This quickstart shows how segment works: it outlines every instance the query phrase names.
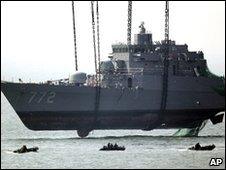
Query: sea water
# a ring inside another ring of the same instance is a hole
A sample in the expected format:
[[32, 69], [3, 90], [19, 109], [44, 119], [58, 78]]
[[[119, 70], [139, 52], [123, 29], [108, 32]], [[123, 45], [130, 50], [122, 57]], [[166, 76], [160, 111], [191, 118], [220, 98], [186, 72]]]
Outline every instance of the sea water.
[[[151, 131], [131, 130], [95, 130], [86, 138], [82, 139], [78, 137], [76, 131], [33, 131], [29, 130], [24, 126], [19, 118], [2, 93], [1, 94], [1, 168], [19, 168], [23, 169], [32, 168], [68, 168], [72, 169], [79, 168], [83, 168], [102, 169], [107, 168], [122, 169], [143, 168], [147, 169], [168, 168], [196, 168], [221, 169], [225, 168], [225, 122], [215, 125], [209, 122], [200, 133], [198, 137], [175, 137], [171, 136], [177, 131], [175, 129], [171, 130], [155, 130]], [[118, 145], [127, 147], [125, 151], [98, 151], [101, 147], [109, 142], [118, 144]], [[188, 150], [189, 147], [193, 146], [198, 142], [202, 145], [216, 144], [216, 148], [211, 151], [196, 151]], [[13, 151], [22, 147], [23, 144], [29, 147], [39, 147], [38, 153], [32, 152], [21, 154], [13, 153]], [[212, 158], [219, 158], [223, 159], [223, 163], [218, 166], [210, 166], [210, 162]]]

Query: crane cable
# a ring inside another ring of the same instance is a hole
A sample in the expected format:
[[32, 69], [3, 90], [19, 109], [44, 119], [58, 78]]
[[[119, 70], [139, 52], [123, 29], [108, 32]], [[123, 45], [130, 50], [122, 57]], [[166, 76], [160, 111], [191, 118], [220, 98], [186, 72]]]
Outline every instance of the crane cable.
[[[98, 63], [97, 58], [97, 52], [96, 47], [97, 49], [96, 44], [96, 37], [95, 24], [94, 9], [94, 1], [91, 1], [91, 8], [92, 22], [93, 38], [94, 55], [95, 69], [95, 73], [96, 73], [95, 77], [96, 85], [97, 87], [99, 83], [98, 82], [98, 76], [97, 78], [98, 72], [98, 70], [97, 61]], [[99, 30], [99, 26], [97, 26], [98, 28]], [[97, 8], [98, 10], [98, 7]], [[98, 35], [97, 36], [98, 38]]]
[[[100, 35], [99, 30], [99, 8], [98, 1], [96, 1], [96, 13], [97, 27], [97, 45], [98, 59], [98, 83], [100, 83], [100, 38], [99, 33]], [[100, 84], [97, 85], [100, 86]]]
[[132, 17], [132, 1], [128, 1], [128, 16], [127, 31], [127, 45], [131, 45], [131, 31]]
[[[167, 100], [168, 92], [168, 74], [169, 62], [168, 58], [169, 54], [169, 1], [166, 1], [165, 10], [165, 42], [164, 57], [163, 66], [164, 64], [163, 73], [163, 83], [161, 104], [161, 108], [162, 114], [165, 112]], [[161, 117], [163, 117], [162, 115]]]
[[72, 1], [72, 8], [73, 22], [73, 27], [74, 41], [74, 47], [75, 61], [75, 70], [78, 71], [77, 55], [77, 50], [76, 39], [76, 35], [75, 20], [75, 14], [74, 5], [74, 1]]
[[166, 1], [165, 8], [165, 41], [168, 45], [169, 37], [169, 1]]
[[[99, 16], [98, 1], [96, 4], [96, 10], [97, 28], [97, 46], [96, 48], [95, 26], [94, 8], [94, 1], [91, 1], [91, 9], [92, 21], [93, 39], [94, 52], [95, 68], [96, 75], [95, 76], [96, 83], [95, 92], [95, 97], [94, 110], [95, 114], [94, 118], [93, 123], [90, 124], [90, 129], [94, 129], [96, 125], [97, 126], [98, 119], [98, 113], [100, 102], [100, 94], [101, 90], [99, 82], [100, 80], [100, 46], [99, 31]], [[97, 51], [98, 49], [98, 59], [97, 56]], [[99, 75], [99, 77], [97, 77], [98, 75]], [[99, 69], [99, 73], [98, 72]], [[97, 47], [97, 50], [96, 49]]]

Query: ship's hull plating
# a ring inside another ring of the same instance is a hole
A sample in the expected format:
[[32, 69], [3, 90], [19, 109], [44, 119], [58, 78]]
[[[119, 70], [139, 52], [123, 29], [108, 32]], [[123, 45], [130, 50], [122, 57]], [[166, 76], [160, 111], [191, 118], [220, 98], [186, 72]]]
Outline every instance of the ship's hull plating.
[[1, 89], [26, 127], [33, 130], [70, 130], [85, 129], [89, 130], [98, 129], [139, 129], [150, 130], [156, 128], [190, 128], [198, 126], [205, 120], [215, 116], [218, 113], [225, 110], [225, 97], [219, 95], [208, 86], [211, 82], [204, 79], [200, 83], [192, 78], [188, 85], [182, 84], [186, 80], [170, 79], [169, 82], [167, 102], [166, 110], [164, 112], [160, 110], [161, 100], [161, 82], [150, 85], [148, 89], [135, 88], [131, 89], [127, 88], [122, 89], [110, 88], [101, 88], [99, 106], [95, 107], [96, 91], [95, 87], [60, 86], [62, 85], [32, 84], [10, 83], [1, 83]]
[[[128, 111], [128, 113], [122, 112], [118, 113], [116, 112], [112, 112], [98, 113], [98, 116], [94, 113], [80, 112], [70, 112], [66, 111], [54, 112], [43, 111], [29, 112], [19, 112], [17, 113], [24, 124], [28, 128], [32, 130], [70, 130], [85, 129], [89, 130], [98, 129], [141, 129], [145, 130], [146, 129], [150, 130], [156, 128], [192, 128], [196, 127], [202, 123], [203, 121], [212, 117], [219, 111], [217, 110], [203, 110], [177, 111], [176, 110], [172, 111], [166, 112], [167, 116], [165, 116], [164, 121], [159, 122], [159, 111], [147, 112], [142, 113], [138, 111]], [[153, 127], [149, 129], [149, 127]]]

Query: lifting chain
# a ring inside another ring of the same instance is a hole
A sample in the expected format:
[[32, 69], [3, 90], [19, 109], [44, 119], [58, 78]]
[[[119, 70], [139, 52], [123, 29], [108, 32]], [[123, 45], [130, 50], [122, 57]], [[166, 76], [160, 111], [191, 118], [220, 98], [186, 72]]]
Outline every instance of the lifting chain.
[[[100, 90], [101, 90], [99, 82], [100, 80], [100, 72], [98, 72], [98, 70], [100, 71], [100, 47], [99, 30], [99, 15], [98, 2], [97, 0], [96, 7], [96, 11], [97, 29], [97, 48], [96, 45], [95, 28], [94, 8], [94, 1], [91, 1], [91, 9], [92, 21], [93, 39], [94, 52], [95, 66], [95, 73], [96, 71], [95, 77], [96, 85], [95, 89], [95, 93], [94, 114], [94, 118], [93, 123], [90, 124], [91, 129], [93, 129], [97, 126], [98, 122], [98, 113], [100, 102]], [[98, 57], [97, 59], [97, 54], [96, 47], [98, 51]]]
[[165, 12], [165, 40], [167, 44], [169, 40], [169, 1], [166, 1]]
[[[97, 26], [97, 45], [98, 59], [98, 82], [100, 83], [100, 43], [99, 28], [99, 8], [98, 1], [96, 1], [96, 12]], [[98, 85], [100, 86], [100, 84]]]
[[[169, 54], [169, 23], [169, 1], [166, 1], [165, 12], [165, 42], [164, 55], [163, 66], [164, 64], [163, 73], [163, 83], [161, 105], [161, 109], [163, 115], [164, 113], [166, 108], [168, 92], [168, 74], [169, 62], [168, 58]], [[163, 117], [163, 116], [164, 115], [160, 116]]]
[[72, 1], [72, 8], [73, 22], [73, 27], [74, 41], [74, 46], [75, 60], [75, 70], [78, 71], [77, 57], [77, 53], [76, 40], [76, 35], [75, 20], [75, 16], [74, 5], [74, 1]]
[[[93, 38], [94, 55], [95, 69], [96, 74], [95, 76], [96, 86], [100, 85], [99, 84], [98, 77], [97, 78], [98, 74], [98, 70], [100, 63], [99, 64], [100, 60], [99, 62], [100, 54], [99, 39], [99, 15], [98, 2], [97, 5], [96, 10], [97, 14], [96, 12], [97, 20], [97, 47], [96, 46], [96, 37], [95, 24], [94, 9], [94, 1], [91, 1], [91, 8], [92, 22]], [[98, 60], [97, 57], [97, 52], [96, 47], [97, 49], [98, 47]]]
[[128, 21], [127, 28], [128, 26], [127, 31], [127, 45], [131, 45], [131, 31], [132, 17], [132, 1], [128, 1]]

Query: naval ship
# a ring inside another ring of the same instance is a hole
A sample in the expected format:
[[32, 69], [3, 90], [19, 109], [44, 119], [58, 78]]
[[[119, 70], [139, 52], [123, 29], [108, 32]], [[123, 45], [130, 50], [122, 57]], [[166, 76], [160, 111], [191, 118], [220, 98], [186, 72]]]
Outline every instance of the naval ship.
[[144, 130], [180, 128], [193, 128], [200, 127], [204, 121], [209, 120], [214, 124], [222, 122], [225, 109], [225, 82], [224, 77], [220, 77], [213, 74], [209, 71], [203, 52], [199, 51], [188, 51], [188, 44], [178, 44], [174, 41], [170, 40], [158, 42], [153, 42], [152, 37], [152, 33], [146, 31], [143, 22], [140, 26], [140, 31], [134, 35], [134, 44], [126, 44], [120, 43], [112, 45], [112, 52], [108, 57], [108, 61], [101, 61], [97, 75], [88, 75], [83, 72], [76, 72], [68, 78], [55, 81], [48, 81], [45, 83], [18, 83], [1, 81], [1, 90], [4, 94], [14, 109], [25, 126], [29, 129], [37, 131], [50, 130], [77, 130], [78, 136], [82, 137], [86, 137], [90, 131], [98, 129], [140, 129]]

